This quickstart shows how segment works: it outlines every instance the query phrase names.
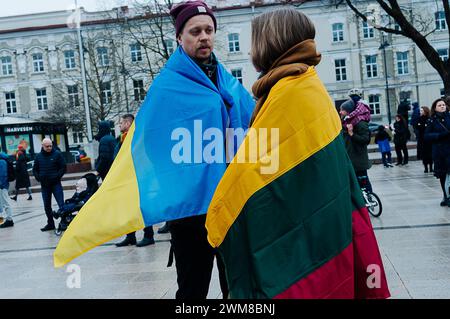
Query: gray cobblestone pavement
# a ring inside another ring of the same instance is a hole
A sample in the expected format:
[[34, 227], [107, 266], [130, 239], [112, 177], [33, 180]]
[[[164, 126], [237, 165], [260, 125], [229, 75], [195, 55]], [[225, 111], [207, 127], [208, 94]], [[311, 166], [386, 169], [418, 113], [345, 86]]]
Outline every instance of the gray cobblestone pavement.
[[[121, 238], [90, 251], [72, 262], [80, 269], [80, 288], [69, 288], [73, 273], [68, 272], [71, 268], [65, 267], [58, 269], [53, 268], [52, 253], [59, 239], [53, 232], [40, 232], [46, 221], [40, 194], [34, 192], [32, 201], [26, 201], [27, 195], [20, 195], [18, 202], [13, 202], [15, 227], [0, 230], [0, 298], [43, 298], [47, 299], [62, 298], [145, 298], [168, 299], [174, 298], [176, 289], [176, 276], [175, 267], [166, 267], [168, 258], [170, 234], [157, 234], [156, 230], [163, 225], [155, 225], [155, 245], [140, 248], [133, 246], [118, 248], [113, 245]], [[392, 298], [450, 298], [450, 208], [439, 206], [441, 192], [438, 180], [430, 174], [424, 174], [420, 162], [412, 162], [406, 167], [384, 168], [380, 165], [374, 165], [369, 173], [375, 192], [380, 195], [384, 208], [382, 217], [372, 219], [384, 262], [392, 295]], [[214, 299], [221, 297], [217, 272], [215, 268], [208, 298]], [[66, 198], [72, 196], [73, 190], [65, 191]], [[138, 241], [143, 235], [140, 230], [137, 234]]]

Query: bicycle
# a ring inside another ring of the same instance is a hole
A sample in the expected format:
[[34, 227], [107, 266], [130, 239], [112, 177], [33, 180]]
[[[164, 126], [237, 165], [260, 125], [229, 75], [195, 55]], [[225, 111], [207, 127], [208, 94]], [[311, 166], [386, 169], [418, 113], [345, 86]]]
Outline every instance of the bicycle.
[[360, 186], [365, 202], [365, 204], [370, 214], [374, 217], [378, 217], [381, 215], [382, 211], [382, 203], [379, 197], [376, 193], [373, 192], [368, 190], [366, 186], [367, 182], [367, 176], [358, 176], [358, 179]]

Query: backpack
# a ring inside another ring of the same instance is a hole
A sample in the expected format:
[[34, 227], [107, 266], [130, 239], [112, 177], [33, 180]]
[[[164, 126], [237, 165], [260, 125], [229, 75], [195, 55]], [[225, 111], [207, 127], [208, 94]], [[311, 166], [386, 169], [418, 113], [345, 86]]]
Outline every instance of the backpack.
[[8, 158], [9, 159], [3, 159], [5, 160], [7, 164], [7, 168], [8, 180], [10, 182], [14, 181], [16, 178], [15, 168], [14, 167], [13, 162], [12, 160]]

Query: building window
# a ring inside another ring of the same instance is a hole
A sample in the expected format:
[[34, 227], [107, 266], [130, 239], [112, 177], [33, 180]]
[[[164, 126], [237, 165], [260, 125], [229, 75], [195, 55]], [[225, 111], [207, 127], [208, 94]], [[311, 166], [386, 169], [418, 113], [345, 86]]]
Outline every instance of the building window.
[[168, 55], [171, 55], [174, 51], [175, 50], [174, 45], [174, 41], [172, 40], [165, 40], [165, 43]]
[[374, 28], [371, 26], [365, 21], [363, 21], [362, 24], [363, 34], [363, 38], [365, 39], [374, 38]]
[[409, 74], [408, 56], [408, 52], [407, 51], [405, 52], [398, 52], [396, 53], [397, 61], [397, 66], [398, 74], [401, 75]]
[[230, 52], [239, 52], [240, 50], [239, 38], [239, 34], [235, 33], [233, 33], [228, 35], [229, 51]]
[[17, 106], [16, 101], [15, 92], [5, 92], [5, 97], [7, 113], [11, 114], [12, 113], [17, 113]]
[[243, 69], [233, 69], [232, 71], [231, 69], [231, 73], [241, 84], [243, 83], [242, 70]]
[[13, 71], [12, 60], [10, 56], [5, 56], [7, 57], [1, 57], [0, 59], [1, 69], [2, 75], [12, 75], [13, 73]]
[[440, 96], [443, 97], [447, 94], [445, 94], [445, 89], [443, 88], [441, 88], [440, 91]]
[[381, 114], [380, 103], [380, 95], [369, 95], [369, 101], [370, 113], [373, 115], [377, 115]]
[[46, 89], [38, 89], [36, 90], [36, 94], [38, 110], [47, 110], [48, 108], [48, 103], [47, 98]]
[[443, 11], [439, 11], [435, 13], [435, 22], [436, 30], [446, 30], [447, 28], [446, 20], [445, 16], [445, 12]]
[[133, 80], [134, 96], [134, 100], [139, 102], [144, 100], [146, 95], [146, 93], [144, 87], [143, 80]]
[[69, 105], [71, 107], [76, 107], [80, 105], [78, 90], [78, 86], [76, 85], [69, 85], [71, 86], [67, 86], [68, 93]]
[[333, 42], [340, 42], [344, 41], [344, 29], [343, 31], [344, 26], [343, 23], [336, 23], [332, 25], [332, 28]]
[[66, 69], [74, 69], [76, 66], [75, 57], [75, 53], [73, 50], [69, 50], [64, 52], [65, 64]]
[[367, 78], [373, 78], [378, 77], [377, 68], [378, 70], [377, 63], [377, 55], [376, 55], [365, 56], [366, 64]]
[[336, 80], [337, 81], [345, 81], [347, 80], [345, 59], [338, 59], [336, 60], [335, 61]]
[[102, 105], [107, 105], [111, 103], [112, 103], [112, 98], [111, 83], [109, 82], [105, 82], [101, 84], [101, 95]]
[[33, 65], [33, 70], [35, 73], [40, 72], [44, 72], [44, 65], [43, 54], [41, 53], [37, 53], [32, 55]]
[[444, 61], [444, 62], [448, 60], [448, 56], [449, 54], [448, 49], [438, 49], [437, 52], [442, 61]]
[[81, 132], [73, 132], [73, 143], [83, 143], [83, 133]]
[[142, 61], [142, 57], [141, 48], [140, 44], [136, 43], [131, 45], [130, 46], [131, 58], [132, 62], [137, 62]]
[[105, 47], [101, 47], [97, 48], [97, 54], [99, 66], [109, 66], [109, 60], [108, 49]]

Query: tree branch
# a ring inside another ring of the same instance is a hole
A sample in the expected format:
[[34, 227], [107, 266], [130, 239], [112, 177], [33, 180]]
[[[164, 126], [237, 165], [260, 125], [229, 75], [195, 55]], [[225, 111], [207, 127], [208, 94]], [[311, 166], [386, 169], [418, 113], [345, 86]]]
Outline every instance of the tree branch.
[[[345, 1], [350, 9], [361, 19], [366, 22], [368, 21], [368, 20], [367, 16], [360, 11], [352, 4], [350, 0], [345, 0]], [[373, 26], [375, 29], [389, 33], [400, 35], [406, 35], [400, 30], [396, 30], [391, 28], [380, 26]], [[383, 1], [379, 0], [379, 2], [382, 2], [387, 6]]]

